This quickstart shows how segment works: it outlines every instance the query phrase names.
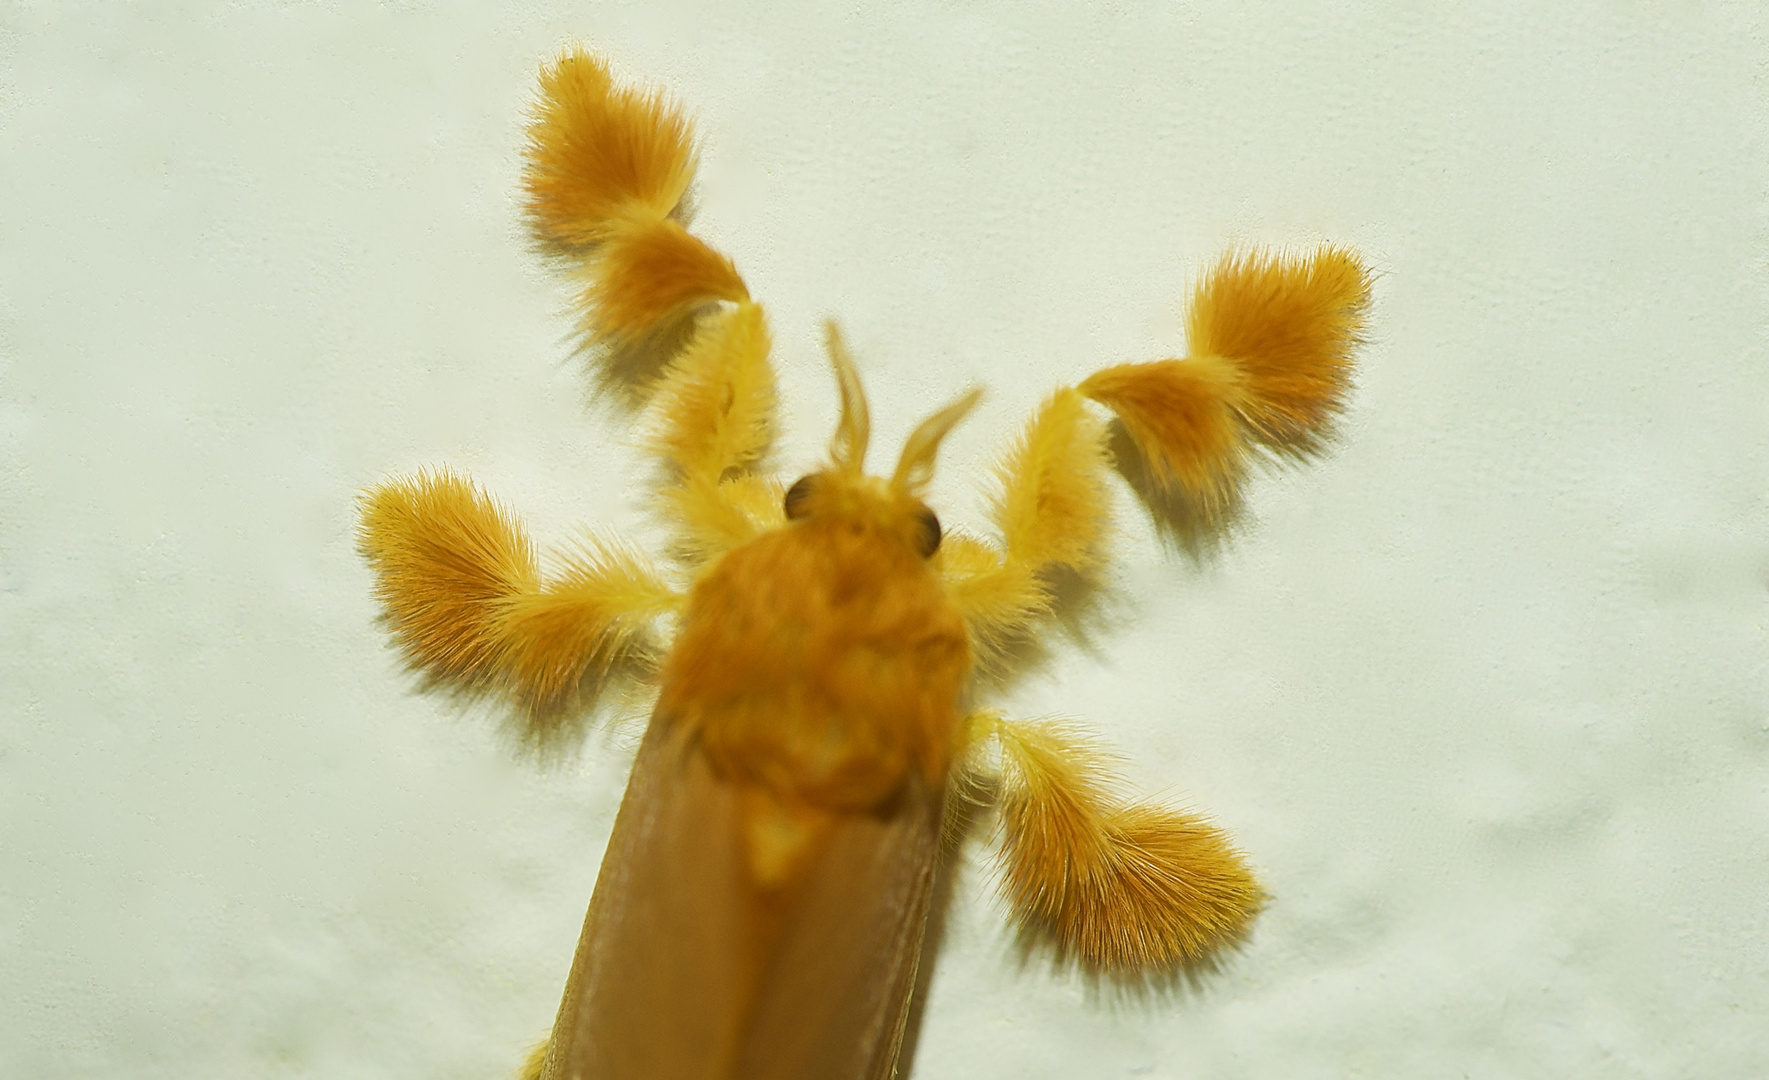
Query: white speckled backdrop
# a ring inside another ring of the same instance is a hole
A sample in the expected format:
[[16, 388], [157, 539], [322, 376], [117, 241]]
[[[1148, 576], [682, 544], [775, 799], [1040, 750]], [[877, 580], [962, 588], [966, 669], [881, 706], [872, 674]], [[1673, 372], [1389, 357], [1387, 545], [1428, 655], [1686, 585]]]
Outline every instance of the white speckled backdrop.
[[1124, 1005], [1018, 961], [977, 858], [949, 918], [914, 1078], [1762, 1077], [1769, 1061], [1769, 34], [1758, 4], [1151, 4], [677, 5], [8, 3], [0, 10], [0, 1074], [10, 1078], [503, 1077], [550, 1022], [620, 791], [632, 729], [593, 739], [577, 762], [548, 770], [518, 759], [491, 724], [415, 692], [372, 623], [368, 573], [352, 549], [354, 492], [388, 473], [441, 462], [468, 470], [554, 541], [589, 521], [638, 530], [639, 468], [624, 430], [594, 413], [566, 344], [565, 290], [527, 249], [516, 209], [522, 120], [537, 63], [568, 41], [591, 41], [626, 75], [664, 83], [701, 118], [700, 230], [735, 258], [775, 321], [789, 418], [788, 469], [815, 458], [834, 412], [815, 324], [840, 315], [874, 391], [881, 443], [972, 380], [991, 394], [947, 455], [935, 502], [950, 523], [976, 518], [975, 473], [1045, 391], [1102, 365], [1181, 351], [1181, 296], [1200, 266], [1228, 243], [1350, 242], [1379, 265], [1373, 334], [1342, 448], [1317, 466], [1256, 483], [1253, 527], [1205, 565], [1161, 556], [1127, 499], [1123, 619], [1099, 644], [1026, 683], [1015, 709], [1083, 717], [1128, 752], [1142, 784], [1213, 812], [1250, 852], [1276, 899], [1226, 971], [1174, 1000]]

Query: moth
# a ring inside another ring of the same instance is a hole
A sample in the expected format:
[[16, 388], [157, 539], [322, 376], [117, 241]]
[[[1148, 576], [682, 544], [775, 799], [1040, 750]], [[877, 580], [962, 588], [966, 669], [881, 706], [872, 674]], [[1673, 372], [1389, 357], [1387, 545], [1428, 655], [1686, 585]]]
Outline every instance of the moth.
[[974, 389], [931, 414], [907, 439], [888, 474], [866, 473], [870, 415], [857, 367], [832, 323], [824, 331], [841, 407], [825, 463], [789, 483], [770, 468], [777, 395], [768, 320], [731, 260], [690, 231], [686, 201], [697, 158], [689, 120], [661, 93], [616, 84], [603, 60], [577, 49], [543, 65], [526, 147], [526, 211], [535, 235], [577, 284], [576, 303], [601, 387], [633, 415], [660, 477], [650, 503], [670, 540], [655, 556], [603, 533], [541, 559], [519, 520], [467, 478], [443, 468], [387, 480], [363, 495], [359, 539], [391, 639], [410, 666], [440, 686], [509, 703], [528, 736], [545, 743], [600, 713], [650, 702], [649, 719], [606, 852], [552, 1031], [521, 1070], [529, 1080], [864, 1080], [894, 1076], [911, 1008], [936, 869], [963, 822], [991, 811], [1003, 894], [1027, 944], [1097, 978], [1136, 982], [1183, 974], [1242, 940], [1264, 896], [1225, 832], [1198, 816], [1127, 796], [1109, 753], [1072, 721], [1010, 719], [988, 704], [995, 688], [1109, 574], [1113, 484], [1126, 478], [1158, 529], [1178, 540], [1218, 531], [1237, 513], [1250, 469], [1319, 453], [1344, 405], [1370, 301], [1371, 272], [1347, 248], [1229, 252], [1199, 278], [1189, 302], [1187, 357], [1107, 366], [1051, 393], [999, 455], [987, 528], [946, 530], [924, 499], [942, 440], [979, 399]]

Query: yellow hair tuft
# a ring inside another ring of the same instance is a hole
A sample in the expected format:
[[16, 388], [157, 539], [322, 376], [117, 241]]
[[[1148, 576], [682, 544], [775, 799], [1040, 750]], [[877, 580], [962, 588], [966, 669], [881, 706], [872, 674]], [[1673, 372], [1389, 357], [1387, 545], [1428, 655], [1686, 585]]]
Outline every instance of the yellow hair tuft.
[[1343, 407], [1353, 369], [1352, 350], [1360, 343], [1371, 298], [1371, 274], [1354, 254], [1344, 248], [1328, 246], [1302, 256], [1253, 251], [1226, 254], [1200, 282], [1193, 297], [1188, 320], [1188, 344], [1193, 357], [1215, 356], [1231, 360], [1244, 377], [1246, 392], [1235, 402], [1256, 443], [1291, 456], [1316, 452], [1330, 424]]
[[527, 209], [537, 234], [546, 241], [568, 247], [592, 245], [605, 240], [626, 211], [639, 207], [655, 220], [675, 213], [691, 181], [695, 163], [690, 125], [682, 113], [657, 92], [645, 93], [614, 86], [604, 62], [577, 48], [541, 69], [540, 96], [529, 124], [526, 173]]
[[519, 1080], [540, 1080], [551, 1044], [550, 1033], [548, 1038], [541, 1041], [531, 1050], [517, 1075]]
[[499, 677], [502, 643], [498, 631], [500, 610], [509, 597], [538, 589], [539, 571], [533, 545], [518, 522], [466, 479], [444, 469], [382, 483], [364, 495], [357, 544], [375, 572], [375, 591], [400, 651], [412, 667], [440, 680], [470, 687], [482, 687]]
[[700, 567], [766, 531], [785, 524], [782, 502], [786, 487], [774, 478], [745, 473], [720, 480], [690, 479], [664, 490], [660, 496], [661, 509], [674, 526], [673, 554], [689, 568]]
[[748, 301], [748, 290], [731, 261], [669, 219], [633, 217], [615, 227], [584, 271], [590, 280], [579, 299], [591, 335], [631, 344], [715, 301]]
[[1064, 388], [1047, 399], [996, 469], [999, 488], [993, 502], [993, 515], [1011, 561], [1035, 568], [1054, 563], [1085, 570], [1098, 562], [1108, 523], [1109, 495], [1105, 479], [1108, 466], [1104, 425], [1090, 413], [1078, 390]]
[[1079, 386], [1080, 393], [1111, 408], [1147, 462], [1152, 478], [1164, 488], [1180, 490], [1209, 513], [1225, 511], [1236, 504], [1239, 484], [1246, 471], [1248, 446], [1237, 411], [1245, 394], [1245, 377], [1234, 363], [1214, 356], [1195, 356], [1191, 359], [1120, 365], [1097, 371]]
[[980, 668], [999, 675], [1011, 646], [1030, 634], [1036, 622], [1051, 611], [1052, 593], [1031, 564], [1006, 559], [992, 543], [954, 530], [947, 532], [934, 559], [948, 597], [964, 618]]
[[690, 342], [656, 383], [646, 424], [648, 445], [672, 464], [682, 477], [715, 483], [728, 471], [749, 469], [765, 455], [772, 441], [776, 391], [775, 375], [769, 360], [771, 343], [765, 316], [757, 304], [744, 302], [703, 320]]
[[1199, 964], [1241, 938], [1263, 901], [1263, 892], [1224, 833], [1201, 818], [1157, 807], [1125, 805], [1111, 792], [1110, 757], [1091, 741], [1056, 723], [1019, 724], [994, 724], [1004, 763], [1002, 814], [1004, 885], [1017, 920], [1032, 940], [1052, 946], [1058, 960], [1107, 977], [1137, 979], [1174, 974]]
[[562, 557], [562, 572], [542, 588], [508, 596], [499, 614], [497, 629], [502, 640], [501, 666], [508, 691], [537, 719], [572, 711], [597, 701], [613, 677], [628, 673], [633, 664], [645, 669], [655, 665], [657, 647], [649, 632], [654, 620], [675, 610], [681, 597], [663, 583], [655, 569], [636, 551], [591, 537]]
[[544, 584], [532, 544], [516, 520], [465, 479], [443, 470], [386, 482], [365, 495], [358, 541], [376, 576], [375, 590], [401, 653], [413, 669], [464, 692], [504, 694], [524, 707], [531, 737], [545, 738], [562, 715], [595, 705], [614, 678], [649, 662], [658, 645], [648, 635], [653, 620], [674, 610], [681, 599], [638, 553], [593, 539], [563, 557], [563, 574]]

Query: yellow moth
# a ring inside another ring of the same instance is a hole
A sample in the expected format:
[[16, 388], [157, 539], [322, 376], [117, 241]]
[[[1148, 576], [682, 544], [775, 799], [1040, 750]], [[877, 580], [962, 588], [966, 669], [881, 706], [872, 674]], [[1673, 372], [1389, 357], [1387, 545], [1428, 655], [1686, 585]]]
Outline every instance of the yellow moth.
[[1250, 465], [1317, 452], [1342, 405], [1369, 298], [1369, 272], [1347, 249], [1230, 253], [1201, 277], [1190, 303], [1187, 358], [1108, 367], [1050, 395], [999, 457], [988, 533], [947, 532], [922, 499], [942, 439], [977, 401], [974, 390], [931, 416], [909, 437], [888, 477], [865, 474], [869, 413], [858, 373], [832, 324], [826, 338], [842, 406], [826, 464], [789, 485], [767, 471], [776, 400], [767, 320], [731, 261], [688, 230], [684, 205], [695, 162], [689, 122], [661, 95], [615, 85], [601, 60], [576, 50], [543, 67], [524, 177], [531, 227], [582, 283], [578, 302], [604, 387], [633, 408], [663, 476], [653, 504], [672, 541], [657, 559], [605, 538], [561, 552], [547, 575], [520, 523], [468, 480], [444, 469], [386, 481], [365, 495], [359, 537], [391, 635], [408, 662], [438, 684], [509, 701], [538, 740], [603, 707], [656, 695], [552, 1031], [521, 1074], [553, 1080], [872, 1080], [896, 1073], [945, 826], [965, 799], [993, 804], [1004, 894], [1026, 940], [1096, 977], [1137, 982], [1181, 974], [1241, 939], [1264, 894], [1223, 831], [1196, 816], [1125, 798], [1100, 747], [1071, 723], [1012, 721], [986, 707], [990, 680], [1062, 616], [1064, 581], [1099, 581], [1105, 570], [1110, 485], [1122, 474], [1165, 531], [1211, 531], [1233, 515]]

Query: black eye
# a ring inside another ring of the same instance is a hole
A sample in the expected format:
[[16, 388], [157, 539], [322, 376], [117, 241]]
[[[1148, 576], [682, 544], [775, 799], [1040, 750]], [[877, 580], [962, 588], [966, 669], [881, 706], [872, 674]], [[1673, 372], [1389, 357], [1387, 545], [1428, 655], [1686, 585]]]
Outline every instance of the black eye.
[[805, 517], [807, 511], [806, 503], [812, 491], [813, 478], [810, 474], [802, 477], [792, 484], [785, 494], [783, 504], [785, 514], [788, 519], [795, 520]]
[[937, 516], [930, 510], [924, 508], [917, 516], [918, 531], [915, 538], [917, 549], [924, 558], [931, 557], [939, 547], [942, 535], [941, 529]]

